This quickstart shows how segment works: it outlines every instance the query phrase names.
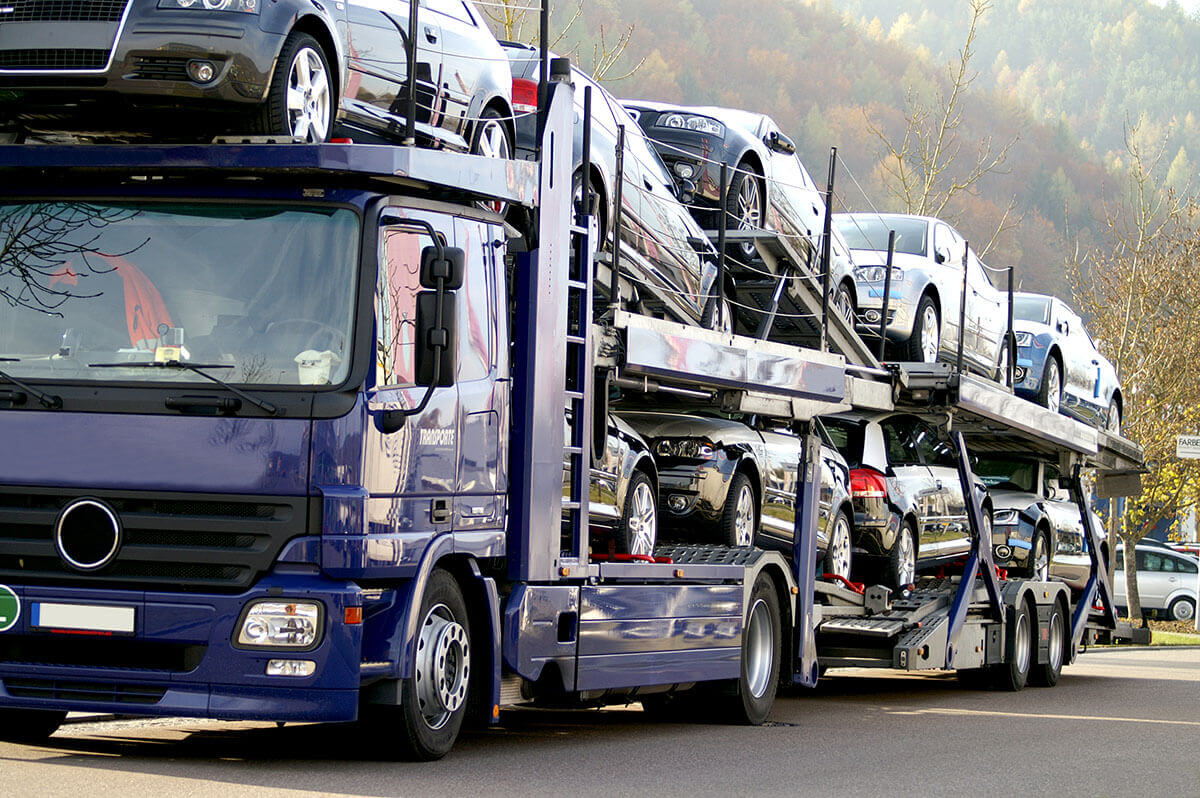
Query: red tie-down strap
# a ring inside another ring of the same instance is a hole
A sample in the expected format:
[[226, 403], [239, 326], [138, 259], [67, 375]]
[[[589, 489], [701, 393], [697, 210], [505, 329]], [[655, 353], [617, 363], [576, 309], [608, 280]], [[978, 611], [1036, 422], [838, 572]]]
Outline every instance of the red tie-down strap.
[[861, 582], [854, 582], [838, 574], [830, 573], [823, 573], [822, 579], [828, 581], [834, 581], [842, 583], [846, 588], [860, 595], [864, 593], [865, 589], [865, 584]]

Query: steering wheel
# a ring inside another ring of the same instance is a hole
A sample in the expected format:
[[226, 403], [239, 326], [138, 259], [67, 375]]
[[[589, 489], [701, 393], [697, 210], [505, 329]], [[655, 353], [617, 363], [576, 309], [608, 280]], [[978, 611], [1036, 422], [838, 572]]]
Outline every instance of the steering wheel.
[[314, 341], [319, 333], [326, 333], [329, 337], [329, 344], [335, 344], [334, 351], [345, 352], [346, 336], [344, 332], [328, 324], [317, 320], [304, 318], [291, 318], [272, 322], [268, 324], [264, 333], [269, 335], [279, 327], [289, 325], [305, 325], [315, 329], [306, 341], [305, 348], [315, 349]]

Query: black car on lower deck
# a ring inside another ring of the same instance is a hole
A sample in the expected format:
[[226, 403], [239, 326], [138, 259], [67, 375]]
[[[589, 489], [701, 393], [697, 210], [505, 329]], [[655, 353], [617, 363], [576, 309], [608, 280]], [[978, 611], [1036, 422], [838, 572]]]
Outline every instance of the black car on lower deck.
[[[336, 133], [362, 140], [396, 141], [403, 135], [406, 113], [409, 4], [406, 0], [347, 0], [329, 4], [306, 0], [8, 0], [0, 5], [0, 127], [136, 137], [147, 134], [177, 140], [204, 140], [218, 133], [295, 135], [310, 141], [323, 141]], [[418, 21], [423, 34], [417, 37], [417, 135], [422, 142], [483, 153], [493, 148], [500, 131], [511, 152], [511, 88], [506, 59], [477, 9], [467, 0], [421, 0]]]

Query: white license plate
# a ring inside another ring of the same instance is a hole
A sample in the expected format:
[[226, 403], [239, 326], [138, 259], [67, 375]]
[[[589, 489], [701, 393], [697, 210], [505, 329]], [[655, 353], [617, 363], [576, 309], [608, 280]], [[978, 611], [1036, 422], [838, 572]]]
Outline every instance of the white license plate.
[[135, 608], [131, 607], [33, 602], [31, 609], [31, 625], [38, 628], [118, 633], [133, 633], [135, 629]]

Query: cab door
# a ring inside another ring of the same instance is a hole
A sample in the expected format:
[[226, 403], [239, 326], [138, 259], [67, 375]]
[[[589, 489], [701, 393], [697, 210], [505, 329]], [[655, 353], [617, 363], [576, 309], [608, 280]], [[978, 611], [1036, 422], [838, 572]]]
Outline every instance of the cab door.
[[[391, 135], [400, 135], [407, 110], [408, 89], [409, 3], [405, 0], [347, 0], [349, 39], [348, 64], [349, 72], [343, 104], [354, 122]], [[415, 122], [435, 125], [440, 114], [439, 77], [442, 70], [441, 29], [436, 15], [421, 3], [418, 9], [418, 30], [416, 40], [417, 107]]]

